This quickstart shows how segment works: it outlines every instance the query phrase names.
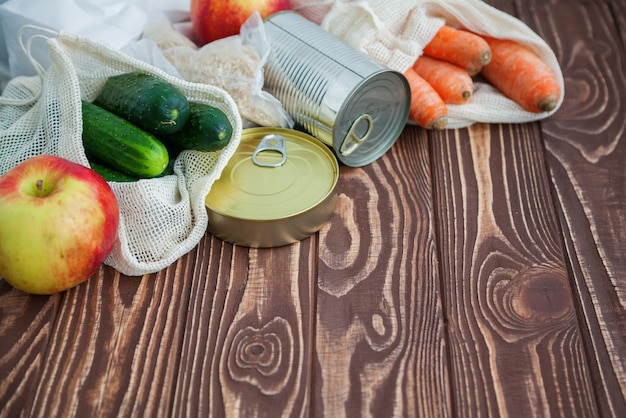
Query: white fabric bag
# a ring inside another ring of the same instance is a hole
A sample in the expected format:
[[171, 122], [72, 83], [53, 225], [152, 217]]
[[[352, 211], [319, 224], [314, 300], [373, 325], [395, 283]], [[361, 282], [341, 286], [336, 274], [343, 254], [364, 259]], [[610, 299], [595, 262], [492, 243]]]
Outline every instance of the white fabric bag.
[[365, 53], [384, 66], [402, 72], [409, 68], [422, 53], [423, 49], [444, 23], [454, 27], [467, 29], [480, 35], [488, 35], [496, 38], [511, 39], [521, 42], [535, 52], [558, 76], [562, 94], [556, 108], [550, 112], [538, 113], [527, 112], [488, 83], [475, 82], [473, 96], [469, 103], [461, 105], [448, 105], [448, 128], [465, 127], [477, 122], [496, 123], [519, 123], [543, 119], [556, 112], [562, 103], [564, 94], [564, 83], [561, 69], [554, 53], [543, 39], [520, 20], [479, 0], [330, 0], [321, 2], [308, 0], [292, 0], [293, 8], [351, 46]]
[[128, 183], [109, 182], [118, 200], [121, 218], [115, 247], [104, 263], [127, 275], [141, 275], [161, 270], [195, 247], [206, 231], [208, 220], [205, 203], [205, 198], [239, 144], [241, 136], [241, 119], [233, 99], [222, 90], [212, 86], [191, 83], [172, 76], [158, 68], [97, 42], [66, 32], [38, 32], [31, 36], [25, 36], [25, 32], [33, 28], [24, 27], [19, 38], [28, 57], [33, 42], [46, 42], [52, 63], [46, 70], [33, 60], [39, 75], [15, 77], [7, 85], [0, 99], [0, 175], [27, 158], [44, 153], [57, 155], [89, 167], [82, 143], [81, 99], [93, 101], [108, 77], [130, 71], [140, 71], [160, 77], [177, 87], [192, 101], [210, 104], [224, 111], [233, 126], [233, 139], [223, 150], [211, 153], [191, 151], [185, 151], [175, 160], [174, 175]]

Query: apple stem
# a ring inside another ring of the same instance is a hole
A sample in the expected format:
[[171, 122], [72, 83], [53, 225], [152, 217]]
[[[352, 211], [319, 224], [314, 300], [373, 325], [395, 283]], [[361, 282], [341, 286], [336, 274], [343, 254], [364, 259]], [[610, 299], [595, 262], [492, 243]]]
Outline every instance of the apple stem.
[[36, 182], [36, 186], [39, 197], [44, 195], [44, 182], [42, 179], [38, 179]]

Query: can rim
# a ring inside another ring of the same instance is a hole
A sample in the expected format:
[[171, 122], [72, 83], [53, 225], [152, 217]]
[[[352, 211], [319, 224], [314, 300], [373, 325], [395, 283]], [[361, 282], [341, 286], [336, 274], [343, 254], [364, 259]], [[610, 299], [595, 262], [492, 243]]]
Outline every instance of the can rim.
[[[264, 223], [294, 219], [310, 211], [314, 211], [317, 206], [328, 198], [334, 191], [339, 179], [339, 166], [337, 158], [327, 145], [324, 144], [316, 138], [306, 133], [300, 131], [284, 128], [277, 128], [255, 127], [242, 130], [241, 143], [245, 144], [249, 137], [265, 133], [274, 133], [283, 134], [289, 137], [302, 139], [311, 144], [328, 159], [333, 170], [332, 181], [326, 185], [326, 192], [314, 201], [298, 210], [285, 215], [271, 218], [254, 218], [242, 216], [223, 210], [211, 205], [208, 200], [210, 192], [206, 203], [207, 208], [213, 212], [227, 218], [234, 220], [240, 220], [248, 222], [253, 222]], [[236, 156], [238, 151], [234, 151]]]
[[[362, 95], [363, 86], [382, 75], [390, 76], [388, 80], [394, 77], [400, 84], [404, 93], [404, 97], [399, 99], [404, 101], [404, 106], [396, 106], [393, 119], [398, 122], [387, 126], [393, 126], [393, 131], [388, 132], [389, 138], [385, 141], [379, 140], [379, 145], [375, 148], [376, 152], [372, 152], [353, 161], [350, 157], [352, 153], [345, 155], [341, 154], [340, 150], [342, 145], [346, 138], [343, 132], [339, 132], [341, 126], [336, 122], [333, 128], [333, 148], [336, 152], [338, 159], [347, 166], [356, 167], [361, 167], [367, 165], [376, 160], [386, 153], [394, 144], [400, 136], [408, 119], [410, 108], [410, 87], [407, 80], [400, 72], [389, 69], [382, 69], [371, 74], [356, 85], [346, 97], [344, 103], [338, 111], [336, 117], [336, 121], [342, 120], [357, 95]], [[355, 115], [353, 123], [365, 113]], [[367, 142], [367, 138], [363, 142]]]

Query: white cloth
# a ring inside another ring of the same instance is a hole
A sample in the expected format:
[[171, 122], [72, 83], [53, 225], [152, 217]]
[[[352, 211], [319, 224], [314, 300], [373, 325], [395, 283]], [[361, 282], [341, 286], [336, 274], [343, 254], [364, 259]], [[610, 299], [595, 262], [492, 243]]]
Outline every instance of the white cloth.
[[[33, 68], [18, 46], [17, 33], [25, 25], [33, 25], [57, 31], [62, 30], [84, 36], [118, 49], [139, 37], [152, 12], [159, 11], [165, 14], [175, 23], [189, 18], [190, 0], [17, 0], [0, 1], [0, 92], [8, 79], [24, 75], [35, 75]], [[51, 63], [45, 45], [35, 45], [30, 52], [45, 68]]]

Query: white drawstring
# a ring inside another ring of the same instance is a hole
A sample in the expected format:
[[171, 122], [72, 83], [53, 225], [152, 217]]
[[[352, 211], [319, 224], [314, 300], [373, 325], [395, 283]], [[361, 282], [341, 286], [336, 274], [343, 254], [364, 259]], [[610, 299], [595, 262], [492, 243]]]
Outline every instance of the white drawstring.
[[[37, 40], [42, 40], [46, 41], [52, 37], [57, 36], [58, 32], [42, 27], [34, 25], [23, 25], [18, 32], [18, 41], [20, 47], [33, 66], [42, 83], [46, 71], [42, 65], [34, 57], [31, 51], [32, 43]], [[36, 95], [28, 99], [23, 99], [23, 100], [0, 97], [0, 104], [21, 106], [29, 105], [38, 100], [41, 95], [41, 88]], [[33, 34], [24, 41], [24, 33], [28, 30], [39, 31], [40, 33]]]

